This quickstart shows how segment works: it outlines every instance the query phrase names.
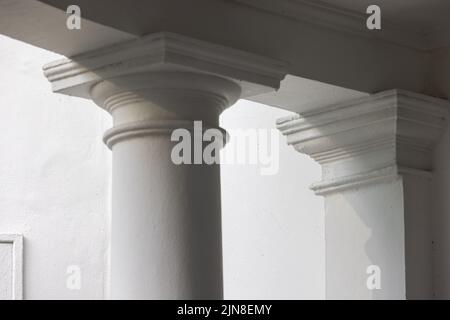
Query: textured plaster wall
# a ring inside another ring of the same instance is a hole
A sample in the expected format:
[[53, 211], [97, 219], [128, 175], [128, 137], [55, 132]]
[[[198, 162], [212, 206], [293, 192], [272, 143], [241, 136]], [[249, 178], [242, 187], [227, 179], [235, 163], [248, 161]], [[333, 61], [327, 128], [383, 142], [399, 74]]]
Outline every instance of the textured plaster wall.
[[[276, 131], [279, 138], [279, 172], [274, 175], [261, 175], [260, 167], [253, 165], [223, 165], [221, 169], [222, 175], [222, 197], [224, 268], [224, 291], [226, 299], [323, 299], [325, 295], [325, 252], [323, 199], [315, 194], [308, 188], [312, 183], [320, 180], [320, 166], [307, 156], [299, 153], [286, 144], [286, 140]], [[275, 129], [275, 120], [287, 116], [291, 112], [247, 101], [241, 101], [221, 115], [221, 125], [226, 129]], [[232, 143], [225, 148], [235, 148]]]
[[[24, 299], [82, 299], [103, 298], [106, 260], [106, 231], [110, 166], [108, 150], [100, 143], [103, 132], [109, 125], [109, 118], [103, 111], [86, 101], [52, 93], [48, 83], [42, 74], [42, 67], [45, 63], [57, 59], [57, 55], [5, 37], [0, 37], [0, 233], [16, 233], [24, 235]], [[71, 265], [79, 265], [81, 272], [81, 290], [70, 290], [66, 287], [67, 269]]]
[[[41, 69], [44, 64], [57, 59], [57, 55], [5, 37], [0, 36], [0, 195], [0, 233], [18, 233], [24, 235], [24, 298], [29, 299], [101, 299], [105, 297], [107, 258], [108, 221], [110, 178], [110, 153], [102, 142], [103, 132], [110, 127], [110, 117], [91, 102], [52, 93]], [[308, 186], [320, 177], [320, 168], [310, 159], [296, 152], [285, 144], [285, 139], [280, 137], [280, 171], [275, 176], [261, 176], [256, 166], [224, 166], [222, 170], [222, 190], [225, 297], [230, 299], [251, 298], [324, 298], [324, 248], [322, 199], [313, 195]], [[225, 128], [274, 128], [276, 119], [286, 115], [285, 111], [241, 100], [237, 105], [225, 112], [220, 121]], [[78, 265], [82, 272], [81, 290], [68, 290], [66, 268], [71, 265]]]
[[[325, 225], [326, 229], [325, 237], [327, 242], [326, 251], [326, 299], [405, 299], [405, 278], [404, 274], [405, 266], [404, 240], [403, 187], [401, 179], [394, 181], [355, 188], [328, 195], [325, 201], [326, 213]], [[368, 278], [367, 269], [371, 264], [379, 267], [381, 271], [381, 290], [368, 290], [366, 283]]]

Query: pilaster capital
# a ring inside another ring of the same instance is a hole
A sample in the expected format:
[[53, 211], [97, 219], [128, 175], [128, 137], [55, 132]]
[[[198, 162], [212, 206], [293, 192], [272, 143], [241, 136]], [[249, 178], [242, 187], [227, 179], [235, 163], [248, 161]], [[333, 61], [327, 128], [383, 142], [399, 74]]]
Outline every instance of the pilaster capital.
[[401, 90], [390, 90], [366, 97], [329, 106], [291, 117], [280, 119], [277, 123], [278, 128], [287, 138], [287, 142], [300, 152], [308, 155], [322, 165], [322, 181], [310, 187], [319, 195], [358, 185], [397, 177], [403, 172], [418, 174], [424, 177], [429, 177], [432, 169], [432, 150], [441, 134], [449, 116], [450, 106], [448, 101]]

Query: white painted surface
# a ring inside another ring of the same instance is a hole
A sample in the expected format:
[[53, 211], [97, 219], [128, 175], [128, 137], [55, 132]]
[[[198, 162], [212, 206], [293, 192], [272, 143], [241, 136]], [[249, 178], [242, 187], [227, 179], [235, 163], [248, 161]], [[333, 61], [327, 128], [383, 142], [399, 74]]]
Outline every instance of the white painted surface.
[[[359, 188], [346, 190], [326, 196], [325, 204], [326, 210], [325, 234], [326, 240], [326, 299], [405, 299], [405, 268], [404, 239], [403, 189], [401, 180], [390, 182], [365, 186]], [[369, 290], [366, 284], [369, 275], [365, 272], [370, 265], [378, 265], [381, 271], [381, 290]]]
[[0, 300], [8, 300], [12, 299], [13, 285], [13, 252], [12, 247], [13, 247], [12, 243], [4, 243], [0, 242]]
[[[5, 151], [0, 157], [0, 233], [21, 233], [25, 236], [24, 299], [103, 299], [105, 282], [109, 196], [110, 153], [101, 140], [103, 133], [111, 124], [107, 114], [91, 102], [51, 93], [50, 86], [42, 74], [42, 66], [59, 56], [1, 36], [0, 83], [0, 126], [2, 130], [0, 146]], [[284, 144], [283, 138], [280, 142], [280, 174], [276, 176], [261, 176], [256, 168], [231, 167], [224, 170], [222, 197], [223, 210], [225, 267], [225, 298], [323, 298], [324, 278], [322, 211], [321, 199], [314, 196], [307, 186], [319, 177], [319, 168], [308, 158], [300, 155]], [[244, 101], [240, 101], [223, 116], [223, 125], [227, 127], [274, 127], [275, 120], [287, 112]], [[72, 265], [80, 265], [82, 273], [82, 290], [68, 290], [66, 268]]]
[[4, 234], [0, 234], [0, 300], [4, 299], [13, 300], [23, 300], [23, 237], [20, 235]]
[[[112, 299], [223, 299], [223, 293], [220, 182], [220, 166], [202, 163], [176, 165], [171, 158], [173, 147], [178, 144], [172, 141], [172, 131], [182, 128], [195, 140], [200, 132], [193, 127], [192, 118], [203, 121], [205, 127], [217, 127], [220, 111], [239, 99], [240, 87], [229, 80], [206, 74], [172, 72], [149, 72], [101, 81], [92, 88], [91, 97], [98, 105], [111, 113], [114, 125], [105, 135], [105, 142], [111, 148], [113, 160], [112, 175], [111, 238], [111, 258], [110, 291]], [[190, 151], [197, 160], [195, 143], [191, 152], [192, 141], [188, 139]]]
[[[260, 175], [260, 167], [253, 165], [223, 165], [221, 169], [222, 175], [223, 238], [225, 291], [225, 299], [323, 299], [325, 286], [324, 270], [323, 200], [312, 193], [308, 186], [320, 178], [320, 166], [307, 156], [298, 153], [286, 144], [285, 138], [280, 136], [280, 154], [279, 173], [275, 175]], [[292, 114], [289, 112], [248, 101], [242, 101], [224, 112], [221, 117], [221, 126], [228, 130], [233, 129], [275, 129], [276, 119]], [[230, 144], [226, 148], [236, 147]]]
[[288, 110], [299, 113], [316, 109], [332, 104], [343, 102], [353, 99], [368, 96], [368, 93], [361, 92], [336, 86], [321, 82], [295, 76], [287, 75], [281, 82], [280, 89], [275, 92], [260, 95], [250, 98], [251, 101], [258, 102], [263, 104]]
[[[57, 299], [103, 298], [104, 273], [106, 262], [106, 214], [109, 201], [108, 195], [110, 168], [108, 151], [101, 142], [101, 138], [110, 121], [106, 113], [86, 101], [54, 94], [42, 73], [42, 66], [59, 56], [7, 38], [0, 36], [0, 84], [0, 129], [0, 147], [2, 151], [0, 158], [0, 234], [23, 234], [25, 250], [24, 265], [24, 299]], [[68, 290], [66, 286], [66, 270], [69, 265], [79, 265], [82, 272], [81, 290]]]
[[[297, 151], [312, 156], [322, 167], [322, 181], [314, 184], [313, 190], [325, 197], [326, 279], [326, 298], [333, 299], [428, 299], [433, 298], [431, 227], [430, 214], [433, 210], [430, 183], [433, 168], [432, 149], [441, 136], [449, 118], [450, 105], [448, 101], [401, 90], [391, 90], [339, 104], [333, 104], [320, 110], [281, 119], [277, 125]], [[379, 278], [381, 287], [371, 289], [365, 282], [373, 276], [365, 272], [373, 266], [380, 270]]]

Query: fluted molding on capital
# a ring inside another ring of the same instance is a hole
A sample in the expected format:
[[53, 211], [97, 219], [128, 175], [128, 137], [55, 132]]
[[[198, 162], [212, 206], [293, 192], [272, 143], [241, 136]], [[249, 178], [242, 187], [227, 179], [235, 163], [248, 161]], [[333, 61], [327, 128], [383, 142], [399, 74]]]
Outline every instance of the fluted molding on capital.
[[322, 165], [322, 181], [310, 187], [318, 194], [324, 194], [363, 184], [398, 178], [401, 174], [406, 172], [430, 178], [432, 167], [432, 150], [441, 135], [449, 117], [450, 105], [448, 101], [401, 90], [390, 90], [366, 97], [329, 106], [291, 117], [280, 119], [277, 124], [280, 131], [287, 136], [287, 142], [300, 152], [308, 155]]

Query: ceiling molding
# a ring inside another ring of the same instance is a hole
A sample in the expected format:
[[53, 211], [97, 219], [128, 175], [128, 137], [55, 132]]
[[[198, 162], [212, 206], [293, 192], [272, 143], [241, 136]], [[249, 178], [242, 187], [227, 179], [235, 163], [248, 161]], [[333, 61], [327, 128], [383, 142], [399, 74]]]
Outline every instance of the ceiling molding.
[[450, 44], [450, 30], [442, 31], [425, 35], [420, 33], [416, 30], [403, 28], [387, 21], [383, 20], [381, 30], [368, 30], [366, 27], [367, 14], [345, 9], [319, 1], [305, 0], [233, 0], [233, 1], [274, 14], [295, 20], [299, 22], [323, 27], [334, 30], [338, 32], [344, 32], [371, 39], [374, 39], [419, 50], [426, 51], [449, 46]]

